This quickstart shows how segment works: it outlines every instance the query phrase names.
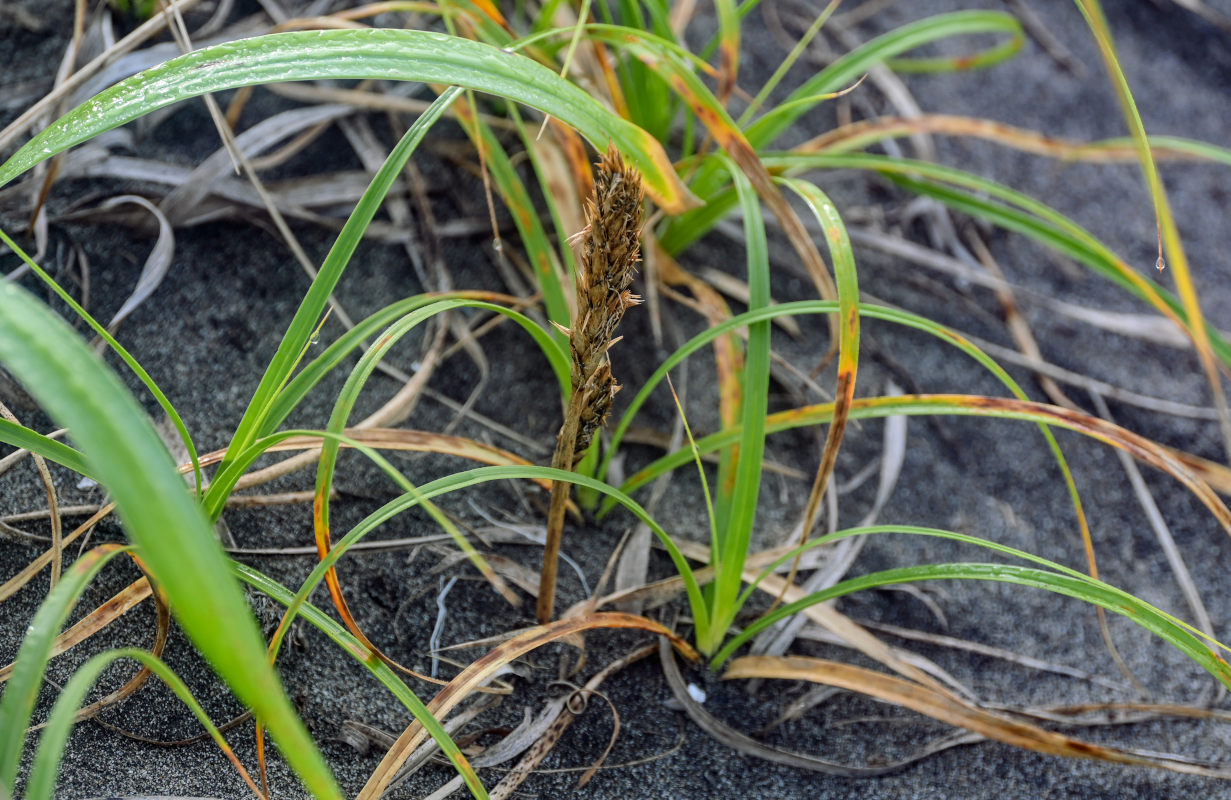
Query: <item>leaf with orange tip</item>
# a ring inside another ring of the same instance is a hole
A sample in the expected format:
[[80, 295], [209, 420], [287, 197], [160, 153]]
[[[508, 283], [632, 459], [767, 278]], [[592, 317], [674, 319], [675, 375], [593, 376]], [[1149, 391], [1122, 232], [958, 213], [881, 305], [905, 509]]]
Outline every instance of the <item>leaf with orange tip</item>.
[[[1189, 333], [1188, 311], [1181, 300], [1133, 268], [1102, 242], [1071, 220], [1038, 200], [985, 178], [950, 167], [922, 161], [864, 153], [818, 152], [792, 151], [765, 155], [762, 160], [772, 174], [792, 174], [811, 169], [863, 169], [875, 171], [913, 193], [932, 197], [961, 212], [985, 219], [1005, 229], [1024, 234], [1055, 250], [1084, 264], [1151, 305], [1183, 330]], [[725, 215], [734, 204], [734, 193], [723, 192], [712, 197], [689, 231], [670, 232], [663, 237], [664, 246], [675, 248], [683, 246], [700, 230]], [[1212, 350], [1224, 363], [1231, 364], [1231, 345], [1210, 325], [1206, 329]]]
[[[839, 332], [837, 378], [833, 419], [830, 424], [820, 462], [806, 506], [801, 525], [801, 543], [810, 536], [824, 491], [832, 474], [845, 429], [850, 407], [854, 397], [859, 356], [860, 322], [858, 277], [850, 241], [843, 222], [834, 205], [827, 195], [814, 184], [801, 180], [782, 181], [804, 200], [812, 210], [823, 230], [834, 266], [839, 304], [837, 326]], [[792, 581], [795, 567], [787, 581]]]
[[719, 102], [724, 105], [728, 102], [735, 87], [738, 75], [741, 33], [737, 11], [733, 0], [716, 0], [715, 5], [717, 12], [719, 26], [718, 41], [718, 49], [720, 61], [718, 69], [719, 79], [718, 89], [716, 94]]
[[509, 29], [508, 22], [495, 4], [489, 0], [470, 0], [473, 4], [485, 14], [494, 22], [502, 28]]

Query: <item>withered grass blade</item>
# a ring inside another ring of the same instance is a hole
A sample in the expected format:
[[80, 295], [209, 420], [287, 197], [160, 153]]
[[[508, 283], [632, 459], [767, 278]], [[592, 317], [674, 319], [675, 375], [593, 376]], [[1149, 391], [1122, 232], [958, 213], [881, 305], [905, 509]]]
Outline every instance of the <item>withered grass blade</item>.
[[729, 679], [758, 677], [808, 681], [833, 686], [868, 695], [915, 711], [992, 739], [1046, 754], [1162, 768], [1170, 771], [1231, 779], [1231, 768], [1194, 764], [1189, 759], [1162, 754], [1139, 752], [1083, 741], [981, 708], [906, 680], [852, 665], [821, 659], [794, 656], [788, 657], [748, 656], [733, 660], [723, 678]]
[[[666, 637], [675, 648], [692, 660], [699, 658], [691, 646], [662, 625], [643, 617], [618, 613], [599, 613], [588, 616], [564, 619], [529, 629], [503, 643], [474, 662], [442, 689], [427, 707], [435, 717], [441, 719], [506, 664], [541, 646], [582, 631], [603, 628], [641, 629]], [[358, 796], [358, 800], [377, 800], [404, 762], [428, 735], [422, 725], [415, 721], [406, 729], [386, 754]]]

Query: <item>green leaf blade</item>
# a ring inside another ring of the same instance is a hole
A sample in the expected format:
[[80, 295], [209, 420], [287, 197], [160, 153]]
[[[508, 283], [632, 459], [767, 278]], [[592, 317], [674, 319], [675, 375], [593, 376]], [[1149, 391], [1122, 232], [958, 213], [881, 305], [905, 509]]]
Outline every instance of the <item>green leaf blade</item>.
[[172, 459], [144, 411], [119, 380], [62, 319], [25, 290], [8, 282], [0, 283], [0, 361], [54, 419], [70, 429], [72, 438], [111, 494], [127, 532], [150, 574], [165, 589], [173, 611], [193, 642], [244, 703], [265, 720], [286, 759], [315, 797], [341, 797], [341, 791], [268, 662], [260, 632], [201, 507], [188, 492]]
[[95, 136], [172, 103], [213, 92], [266, 83], [321, 79], [393, 79], [461, 86], [514, 100], [541, 110], [573, 126], [601, 150], [611, 141], [640, 169], [648, 189], [665, 208], [681, 208], [692, 202], [658, 142], [643, 130], [606, 110], [594, 97], [526, 56], [466, 39], [428, 31], [369, 29], [278, 33], [218, 45], [186, 54], [129, 78], [91, 98], [43, 130], [0, 167], [0, 186], [47, 158]]

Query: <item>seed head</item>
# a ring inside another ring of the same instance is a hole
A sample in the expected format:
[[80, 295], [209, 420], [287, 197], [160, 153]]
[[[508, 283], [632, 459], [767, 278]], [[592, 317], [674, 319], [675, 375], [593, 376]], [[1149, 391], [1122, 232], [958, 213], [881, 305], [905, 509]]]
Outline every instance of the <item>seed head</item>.
[[618, 150], [611, 146], [599, 164], [592, 196], [587, 199], [585, 208], [586, 226], [576, 278], [577, 314], [570, 332], [570, 347], [572, 354], [572, 380], [574, 391], [583, 393], [584, 400], [574, 452], [574, 463], [579, 460], [604, 422], [619, 386], [611, 375], [608, 350], [618, 339], [613, 335], [626, 310], [641, 300], [629, 290], [638, 261], [643, 192], [639, 172], [625, 164]]

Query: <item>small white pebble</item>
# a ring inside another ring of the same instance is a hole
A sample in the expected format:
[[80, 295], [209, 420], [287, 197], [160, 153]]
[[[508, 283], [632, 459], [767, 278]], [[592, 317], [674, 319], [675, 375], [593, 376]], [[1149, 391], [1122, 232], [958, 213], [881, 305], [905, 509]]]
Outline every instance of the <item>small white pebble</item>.
[[688, 683], [687, 689], [691, 697], [698, 703], [704, 703], [707, 697], [706, 693], [703, 689], [692, 683]]

